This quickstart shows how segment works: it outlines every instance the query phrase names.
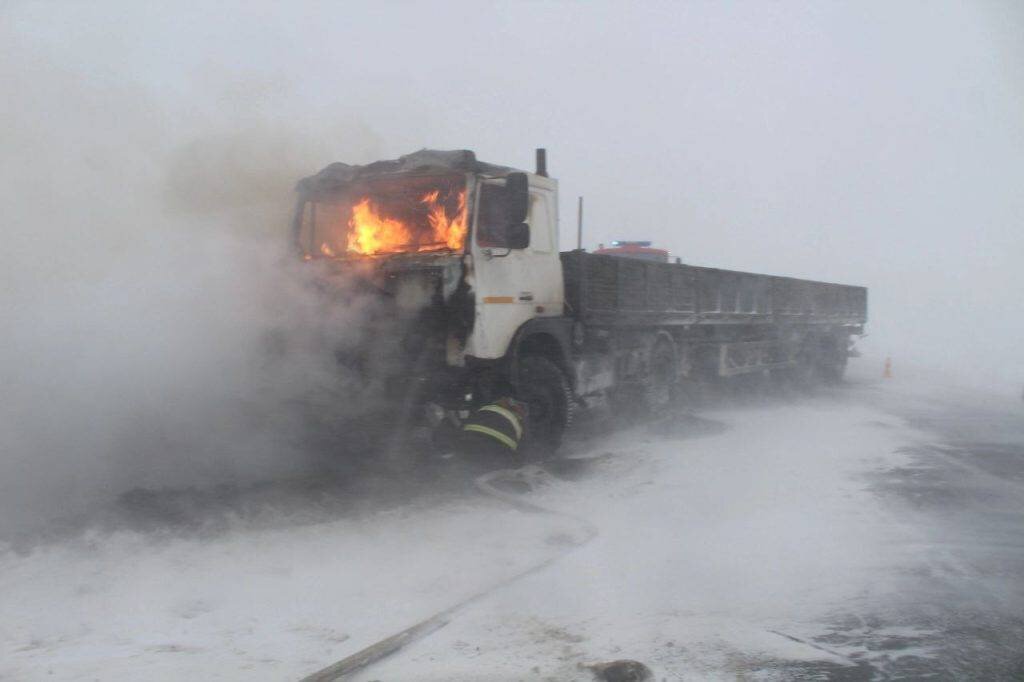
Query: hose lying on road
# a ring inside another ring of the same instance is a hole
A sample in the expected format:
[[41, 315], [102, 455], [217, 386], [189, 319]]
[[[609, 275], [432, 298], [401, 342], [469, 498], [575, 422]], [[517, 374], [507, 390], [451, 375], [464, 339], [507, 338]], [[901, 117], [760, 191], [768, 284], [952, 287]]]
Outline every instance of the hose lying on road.
[[482, 475], [475, 480], [476, 487], [484, 493], [500, 500], [522, 511], [566, 518], [579, 524], [583, 532], [582, 538], [541, 562], [502, 580], [446, 609], [435, 614], [395, 634], [377, 642], [337, 662], [303, 678], [300, 682], [337, 682], [357, 672], [447, 625], [457, 611], [529, 575], [548, 567], [569, 553], [587, 544], [598, 535], [597, 528], [586, 519], [524, 500], [519, 496], [496, 487], [495, 483], [500, 479], [527, 485], [531, 489], [549, 474], [537, 465], [529, 465], [518, 470], [498, 470]]

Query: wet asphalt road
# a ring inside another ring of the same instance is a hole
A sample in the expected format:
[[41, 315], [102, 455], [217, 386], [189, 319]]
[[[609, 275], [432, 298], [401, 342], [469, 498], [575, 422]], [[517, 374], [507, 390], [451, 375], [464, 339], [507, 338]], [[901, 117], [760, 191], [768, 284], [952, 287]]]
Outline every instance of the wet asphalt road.
[[816, 645], [842, 655], [853, 665], [783, 663], [774, 669], [786, 679], [853, 680], [1024, 680], [1024, 405], [983, 401], [978, 406], [965, 396], [881, 402], [892, 415], [934, 437], [935, 441], [901, 450], [907, 463], [872, 475], [867, 484], [894, 517], [915, 528], [921, 539], [906, 551], [911, 560], [897, 577], [898, 588], [887, 592], [873, 607], [837, 614], [812, 641]]

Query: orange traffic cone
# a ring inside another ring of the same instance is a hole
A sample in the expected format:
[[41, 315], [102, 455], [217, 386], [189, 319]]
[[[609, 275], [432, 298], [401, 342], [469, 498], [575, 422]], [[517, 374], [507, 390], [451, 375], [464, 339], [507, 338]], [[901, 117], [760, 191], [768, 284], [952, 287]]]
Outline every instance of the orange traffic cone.
[[887, 357], [885, 361], [883, 376], [883, 378], [889, 379], [892, 378], [892, 365], [891, 358]]

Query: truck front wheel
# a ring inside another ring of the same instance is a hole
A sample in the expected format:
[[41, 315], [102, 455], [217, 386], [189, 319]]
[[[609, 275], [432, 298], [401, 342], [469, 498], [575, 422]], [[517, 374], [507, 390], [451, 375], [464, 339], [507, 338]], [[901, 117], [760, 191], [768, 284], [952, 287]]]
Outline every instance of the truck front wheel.
[[542, 356], [530, 355], [520, 358], [518, 366], [516, 392], [515, 397], [527, 404], [529, 412], [527, 419], [527, 443], [553, 449], [559, 445], [566, 430], [573, 418], [575, 404], [569, 384], [564, 374], [555, 363]]

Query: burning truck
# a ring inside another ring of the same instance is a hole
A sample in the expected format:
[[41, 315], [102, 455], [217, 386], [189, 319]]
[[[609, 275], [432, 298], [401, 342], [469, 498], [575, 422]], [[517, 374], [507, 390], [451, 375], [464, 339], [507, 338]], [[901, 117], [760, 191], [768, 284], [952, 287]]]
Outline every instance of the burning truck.
[[324, 282], [336, 278], [359, 282], [377, 312], [363, 342], [338, 357], [357, 366], [378, 351], [384, 331], [399, 338], [388, 384], [403, 419], [436, 424], [464, 415], [509, 389], [529, 406], [529, 432], [536, 443], [556, 447], [577, 410], [601, 400], [653, 413], [667, 409], [692, 383], [721, 381], [742, 375], [767, 374], [800, 382], [841, 379], [855, 336], [863, 333], [868, 293], [861, 287], [671, 263], [665, 258], [632, 258], [613, 253], [559, 252], [558, 183], [547, 174], [544, 150], [538, 150], [535, 173], [478, 161], [472, 151], [423, 151], [361, 166], [336, 163], [299, 182], [294, 237], [302, 258], [322, 265]]

